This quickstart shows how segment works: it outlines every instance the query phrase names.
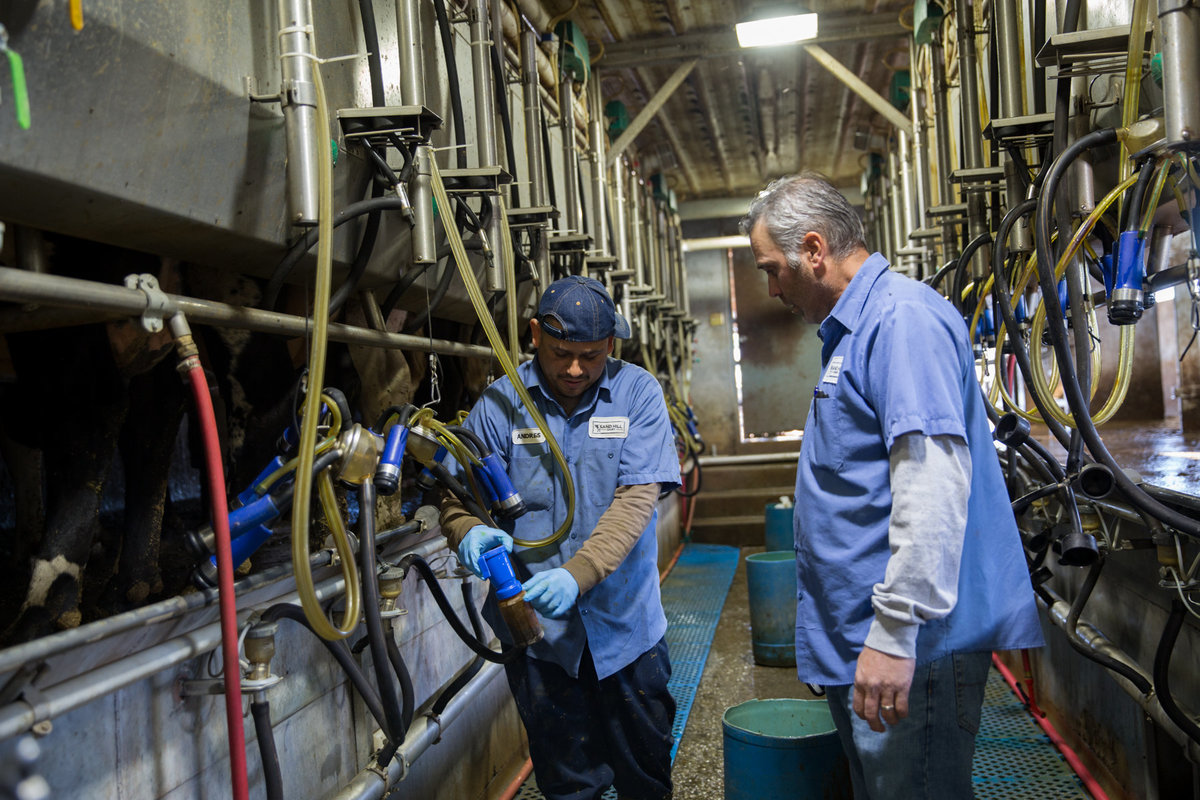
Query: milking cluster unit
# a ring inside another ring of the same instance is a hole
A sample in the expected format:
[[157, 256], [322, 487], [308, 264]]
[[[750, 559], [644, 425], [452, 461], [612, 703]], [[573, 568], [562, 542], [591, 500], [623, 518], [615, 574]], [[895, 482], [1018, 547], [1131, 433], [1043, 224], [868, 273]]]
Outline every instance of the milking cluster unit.
[[[1161, 762], [1123, 765], [1130, 787], [1153, 786], [1165, 760], [1200, 756], [1194, 657], [1200, 497], [1151, 484], [1116, 459], [1098, 429], [1123, 407], [1136, 361], [1152, 361], [1135, 348], [1135, 334], [1156, 348], [1156, 297], [1172, 287], [1182, 323], [1178, 350], [1184, 358], [1200, 317], [1200, 240], [1197, 163], [1200, 122], [1200, 8], [1186, 2], [1087, 3], [927, 2], [915, 3], [907, 70], [896, 70], [887, 130], [860, 131], [864, 167], [862, 182], [869, 238], [900, 270], [937, 288], [960, 310], [974, 338], [978, 378], [987, 397], [1036, 591], [1053, 626], [1047, 651], [1013, 665], [1026, 676], [1027, 701], [1035, 711], [1041, 703], [1077, 720], [1077, 735], [1118, 764], [1142, 742]], [[1192, 425], [1184, 396], [1184, 433]], [[1114, 683], [1131, 699], [1113, 699]], [[1048, 435], [1031, 436], [1031, 423]]]
[[[494, 650], [478, 616], [477, 582], [444, 551], [431, 489], [449, 490], [482, 519], [517, 516], [524, 508], [496, 457], [460, 425], [464, 399], [448, 396], [445, 359], [459, 359], [477, 380], [508, 374], [529, 354], [522, 335], [541, 289], [564, 275], [585, 274], [602, 280], [635, 330], [622, 355], [660, 376], [695, 492], [702, 443], [686, 396], [693, 355], [679, 218], [664, 175], [644, 173], [631, 142], [652, 113], [631, 120], [621, 103], [605, 104], [586, 40], [571, 20], [551, 17], [538, 3], [434, 0], [329, 4], [292, 0], [234, 8], [72, 2], [21, 7], [0, 31], [10, 70], [0, 147], [0, 218], [4, 223], [0, 293], [4, 333], [25, 335], [51, 328], [135, 321], [136, 341], [173, 351], [193, 390], [192, 458], [203, 465], [207, 524], [185, 531], [193, 591], [0, 649], [0, 737], [14, 765], [0, 780], [12, 796], [33, 797], [49, 776], [47, 751], [87, 743], [88, 756], [54, 768], [54, 791], [96, 797], [96, 786], [124, 787], [122, 796], [353, 797], [465, 795], [486, 784], [520, 747], [519, 727], [497, 665], [521, 650]], [[291, 422], [268, 434], [279, 442], [259, 459], [249, 484], [234, 485], [222, 466], [224, 422], [213, 413], [210, 351], [200, 332], [229, 347], [261, 335], [291, 340], [299, 377], [278, 388]], [[354, 408], [330, 376], [329, 345], [345, 346], [363, 384]], [[65, 263], [66, 238], [104, 247], [114, 270], [129, 262], [143, 268], [109, 278], [98, 263]], [[538, 635], [518, 595], [509, 627], [527, 643]], [[513, 597], [511, 569], [502, 558], [488, 562], [493, 586]], [[273, 566], [256, 562], [259, 553], [290, 536], [290, 559]], [[565, 497], [575, 501], [564, 455], [552, 444]], [[247, 746], [243, 723], [247, 700], [259, 747]], [[570, 527], [568, 520], [532, 545], [551, 544]], [[129, 751], [159, 753], [155, 758], [121, 758]]]

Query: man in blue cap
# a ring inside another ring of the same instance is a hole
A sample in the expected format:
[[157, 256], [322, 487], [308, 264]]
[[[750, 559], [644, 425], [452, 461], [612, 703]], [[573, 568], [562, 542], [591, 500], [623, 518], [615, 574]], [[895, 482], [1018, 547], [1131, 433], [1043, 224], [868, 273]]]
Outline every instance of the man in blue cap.
[[[536, 357], [517, 371], [565, 455], [576, 490], [575, 514], [568, 534], [550, 547], [514, 547], [514, 540], [545, 540], [566, 518], [566, 504], [549, 446], [506, 376], [485, 390], [464, 424], [504, 460], [513, 483], [528, 507], [523, 517], [490, 528], [450, 497], [442, 506], [442, 529], [464, 565], [479, 575], [478, 556], [499, 544], [513, 552], [526, 597], [538, 614], [546, 636], [505, 668], [527, 734], [538, 787], [548, 800], [599, 798], [610, 785], [627, 800], [662, 800], [671, 796], [670, 760], [675, 704], [666, 687], [670, 672], [657, 570], [656, 505], [660, 492], [678, 486], [680, 473], [671, 426], [660, 384], [646, 370], [611, 357], [616, 338], [628, 339], [631, 330], [599, 280], [571, 275], [546, 288], [530, 326]], [[483, 613], [502, 640], [510, 641], [491, 596]]]

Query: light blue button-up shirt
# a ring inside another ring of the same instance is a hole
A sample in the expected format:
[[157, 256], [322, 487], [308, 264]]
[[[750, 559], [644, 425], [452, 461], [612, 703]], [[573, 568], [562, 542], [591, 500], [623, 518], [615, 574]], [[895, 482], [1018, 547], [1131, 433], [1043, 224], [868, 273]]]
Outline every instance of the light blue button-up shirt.
[[796, 650], [798, 675], [802, 681], [826, 685], [852, 684], [857, 660], [873, 619], [872, 586], [883, 581], [890, 554], [888, 532], [891, 509], [889, 450], [897, 437], [909, 433], [956, 436], [967, 442], [973, 466], [955, 608], [945, 617], [924, 623], [917, 637], [917, 662], [924, 663], [951, 653], [1041, 646], [1042, 638], [1026, 563], [993, 443], [966, 328], [954, 308], [929, 287], [889, 270], [885, 258], [876, 252], [866, 260], [821, 325], [822, 372], [804, 430], [796, 482], [795, 531], [798, 583]]
[[[561, 566], [578, 551], [612, 501], [617, 486], [661, 483], [667, 490], [679, 484], [680, 471], [673, 433], [661, 387], [655, 378], [639, 367], [610, 357], [602, 374], [569, 416], [550, 393], [535, 359], [518, 367], [518, 375], [530, 392], [566, 458], [576, 489], [575, 515], [568, 535], [550, 548], [514, 548], [519, 577], [525, 581], [531, 573]], [[658, 590], [656, 511], [630, 553], [618, 569], [582, 596], [565, 620], [541, 618], [546, 638], [529, 649], [532, 656], [558, 664], [576, 677], [585, 642], [589, 645], [599, 679], [619, 671], [659, 641], [667, 627]], [[562, 481], [549, 447], [521, 402], [507, 376], [493, 383], [483, 394], [464, 423], [505, 461], [511, 480], [529, 509], [516, 520], [497, 523], [520, 540], [543, 540], [557, 530], [567, 515]], [[507, 640], [507, 632], [490, 595], [484, 614], [498, 635]]]

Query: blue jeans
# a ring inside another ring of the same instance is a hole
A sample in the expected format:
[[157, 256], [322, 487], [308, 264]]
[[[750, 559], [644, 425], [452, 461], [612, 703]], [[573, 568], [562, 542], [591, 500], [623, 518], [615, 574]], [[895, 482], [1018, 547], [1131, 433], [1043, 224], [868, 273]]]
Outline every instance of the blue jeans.
[[547, 800], [598, 800], [610, 785], [616, 787], [621, 797], [633, 800], [666, 800], [672, 793], [671, 766], [672, 730], [677, 706], [667, 687], [671, 671], [665, 638], [624, 668], [605, 679], [598, 680], [589, 648], [584, 648], [578, 678], [571, 678], [559, 665], [525, 656], [505, 666], [509, 684], [527, 733], [537, 786]]
[[881, 734], [874, 731], [852, 711], [852, 686], [827, 686], [830, 709], [850, 765], [855, 800], [969, 800], [973, 798], [972, 765], [991, 653], [965, 653], [951, 655], [917, 666], [910, 691], [908, 716]]

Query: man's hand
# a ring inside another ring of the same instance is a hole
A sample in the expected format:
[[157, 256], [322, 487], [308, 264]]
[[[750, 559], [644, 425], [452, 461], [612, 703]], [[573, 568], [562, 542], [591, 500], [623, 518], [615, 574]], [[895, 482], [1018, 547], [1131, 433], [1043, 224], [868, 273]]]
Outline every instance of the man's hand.
[[483, 525], [476, 525], [469, 530], [459, 544], [457, 552], [461, 563], [479, 578], [483, 578], [478, 562], [481, 554], [502, 544], [509, 553], [513, 548], [513, 540], [510, 535], [499, 529]]
[[894, 725], [907, 716], [909, 692], [915, 670], [915, 659], [893, 656], [865, 646], [858, 658], [853, 693], [852, 706], [856, 715], [865, 720], [873, 731], [882, 732], [886, 730], [885, 724]]
[[536, 574], [523, 584], [526, 600], [539, 612], [548, 618], [562, 618], [573, 607], [579, 595], [579, 586], [570, 572], [563, 568], [554, 568]]

